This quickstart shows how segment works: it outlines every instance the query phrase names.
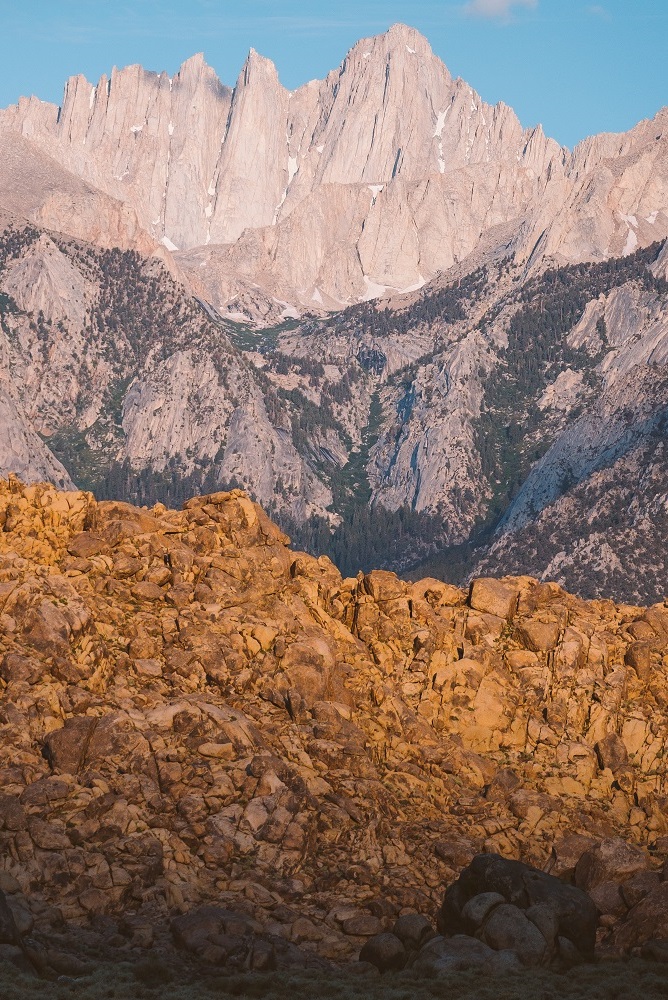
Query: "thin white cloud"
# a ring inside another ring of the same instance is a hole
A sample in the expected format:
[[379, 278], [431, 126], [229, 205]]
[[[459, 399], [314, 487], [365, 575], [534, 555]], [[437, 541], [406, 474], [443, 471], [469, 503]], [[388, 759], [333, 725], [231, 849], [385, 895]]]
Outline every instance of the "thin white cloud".
[[468, 0], [463, 9], [466, 14], [489, 19], [509, 20], [514, 12], [516, 8], [534, 8], [538, 5], [538, 0]]
[[590, 15], [606, 20], [610, 20], [611, 18], [610, 12], [601, 4], [592, 4], [587, 7], [587, 11]]

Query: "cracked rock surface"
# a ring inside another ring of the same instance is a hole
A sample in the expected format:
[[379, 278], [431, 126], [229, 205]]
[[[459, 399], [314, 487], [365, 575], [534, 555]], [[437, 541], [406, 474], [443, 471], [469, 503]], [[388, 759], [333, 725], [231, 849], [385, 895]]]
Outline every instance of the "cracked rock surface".
[[[16, 960], [62, 969], [83, 949], [118, 956], [180, 952], [225, 967], [256, 969], [351, 961], [375, 939], [390, 968], [402, 966], [402, 950], [471, 948], [484, 955], [515, 951], [503, 907], [536, 930], [534, 944], [566, 954], [574, 936], [602, 954], [627, 953], [667, 939], [664, 872], [668, 849], [666, 768], [668, 609], [586, 602], [528, 577], [477, 580], [469, 593], [431, 579], [408, 584], [387, 571], [343, 579], [329, 560], [291, 551], [286, 537], [240, 490], [194, 498], [180, 511], [142, 508], [10, 479], [0, 485], [0, 942]], [[494, 854], [532, 866], [530, 891], [511, 865], [508, 878], [493, 875]], [[437, 910], [451, 884], [457, 906], [439, 919], [448, 946], [433, 944]], [[544, 871], [558, 877], [563, 906], [543, 905]], [[571, 902], [587, 892], [583, 927], [573, 931]]]

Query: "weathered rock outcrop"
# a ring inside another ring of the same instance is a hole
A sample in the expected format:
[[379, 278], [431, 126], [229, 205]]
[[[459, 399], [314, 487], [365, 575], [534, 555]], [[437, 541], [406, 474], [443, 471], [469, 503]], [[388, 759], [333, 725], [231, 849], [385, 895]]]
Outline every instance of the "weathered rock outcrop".
[[[631, 950], [665, 933], [652, 917], [664, 896], [663, 869], [668, 850], [666, 815], [664, 652], [668, 611], [582, 601], [526, 577], [476, 584], [470, 594], [431, 579], [411, 585], [384, 571], [344, 580], [328, 560], [289, 551], [286, 537], [239, 491], [194, 498], [180, 511], [139, 507], [12, 481], [0, 485], [0, 885], [17, 915], [44, 941], [53, 928], [103, 927], [112, 952], [131, 956], [171, 939], [215, 964], [272, 963], [347, 959], [378, 934], [394, 934], [407, 954], [431, 949], [449, 967], [509, 949], [505, 938], [462, 944], [458, 936], [432, 945], [429, 927], [415, 912], [433, 920], [444, 890], [483, 849], [486, 853], [453, 890], [464, 922], [486, 892], [501, 892], [504, 907], [529, 906], [549, 918], [565, 940], [582, 915], [579, 948], [591, 949], [592, 911], [570, 906], [579, 894], [542, 874], [510, 866], [509, 896], [494, 874], [494, 854], [567, 873], [592, 893], [601, 916], [596, 933], [600, 948]], [[649, 643], [643, 663], [636, 656], [639, 641]], [[401, 949], [388, 958], [389, 966], [401, 964]], [[613, 906], [606, 886], [620, 885]], [[65, 928], [61, 951], [73, 943]]]

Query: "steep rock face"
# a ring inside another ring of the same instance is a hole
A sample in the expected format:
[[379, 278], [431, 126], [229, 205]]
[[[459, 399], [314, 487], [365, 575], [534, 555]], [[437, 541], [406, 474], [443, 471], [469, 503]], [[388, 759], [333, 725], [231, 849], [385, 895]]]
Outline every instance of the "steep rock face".
[[202, 233], [188, 237], [191, 217], [206, 219], [205, 210], [210, 201], [208, 189], [214, 176], [221, 139], [229, 111], [231, 95], [199, 57], [191, 58], [172, 80], [165, 74], [149, 73], [137, 65], [113, 71], [110, 78], [103, 76], [95, 87], [81, 76], [71, 78], [67, 83], [61, 109], [33, 101], [23, 101], [2, 115], [14, 130], [57, 157], [67, 169], [108, 194], [132, 205], [138, 212], [146, 229], [161, 238], [181, 243], [205, 242]]
[[665, 421], [665, 398], [667, 379], [665, 370], [633, 366], [626, 377], [617, 378], [610, 389], [603, 392], [588, 412], [569, 426], [557, 439], [541, 460], [534, 465], [519, 494], [510, 507], [503, 523], [504, 530], [512, 531], [524, 525], [570, 486], [585, 479], [600, 468], [610, 465], [640, 442], [657, 433]]
[[624, 135], [607, 134], [591, 137], [576, 147], [567, 166], [569, 189], [564, 191], [562, 200], [537, 206], [534, 234], [541, 237], [539, 247], [541, 254], [568, 261], [597, 260], [628, 254], [638, 248], [666, 238], [668, 234], [668, 110], [663, 109], [650, 121], [644, 121]]
[[[512, 110], [501, 104], [491, 109], [462, 80], [455, 81], [418, 32], [398, 24], [381, 36], [360, 41], [325, 81], [309, 83], [290, 95], [279, 83], [273, 64], [252, 51], [232, 92], [221, 86], [200, 56], [187, 61], [173, 79], [132, 66], [101, 79], [95, 88], [79, 76], [68, 81], [61, 110], [27, 99], [2, 113], [3, 124], [55, 155], [66, 168], [132, 207], [147, 230], [171, 249], [241, 242], [229, 265], [234, 275], [247, 273], [271, 289], [274, 279], [296, 301], [318, 303], [318, 293], [339, 302], [377, 293], [376, 285], [398, 289], [418, 284], [467, 255], [488, 227], [521, 216], [550, 179], [563, 175], [565, 154], [538, 129], [524, 132]], [[259, 230], [262, 242], [277, 242], [287, 249], [266, 246], [267, 259], [254, 260], [242, 241], [247, 230]], [[299, 241], [308, 249], [293, 265], [291, 255]], [[340, 245], [353, 251], [353, 259], [338, 258]], [[277, 226], [275, 238], [261, 231]], [[323, 219], [313, 232], [311, 218]]]
[[124, 454], [134, 468], [164, 469], [174, 455], [194, 456], [203, 465], [217, 464], [219, 482], [250, 484], [254, 496], [263, 497], [266, 503], [280, 503], [283, 490], [292, 498], [292, 514], [301, 521], [316, 513], [323, 513], [331, 502], [331, 494], [296, 450], [288, 433], [275, 427], [269, 419], [262, 393], [248, 372], [238, 375], [230, 392], [222, 391], [219, 373], [210, 359], [197, 350], [184, 350], [175, 353], [134, 382], [123, 401]]
[[[282, 87], [273, 64], [252, 50], [232, 91], [222, 85], [200, 55], [189, 59], [173, 78], [131, 65], [92, 85], [79, 75], [67, 83], [61, 109], [30, 99], [0, 113], [3, 128], [54, 156], [67, 170], [129, 207], [144, 230], [170, 250], [183, 252], [178, 261], [194, 283], [216, 307], [260, 319], [272, 311], [271, 301], [318, 310], [418, 286], [468, 257], [487, 242], [509, 244], [498, 228], [510, 225], [512, 251], [528, 262], [597, 260], [626, 253], [668, 236], [668, 188], [665, 111], [623, 135], [595, 135], [570, 153], [545, 136], [540, 127], [524, 131], [512, 110], [503, 104], [490, 108], [463, 80], [454, 80], [418, 31], [396, 24], [385, 34], [358, 42], [337, 70], [290, 93]], [[58, 196], [49, 206], [49, 223], [67, 230], [70, 204], [58, 207]], [[249, 283], [263, 289], [263, 303], [254, 302]], [[206, 255], [195, 248], [211, 245]]]
[[[1, 126], [0, 131], [3, 153], [0, 169], [0, 207], [10, 214], [29, 220], [37, 225], [64, 232], [104, 247], [133, 248], [145, 253], [155, 250], [156, 243], [140, 225], [136, 211], [125, 201], [111, 197], [61, 166], [59, 162], [46, 152], [11, 129]], [[45, 144], [47, 151], [54, 152], [53, 142]]]
[[666, 242], [663, 247], [653, 267], [653, 272], [658, 277], [668, 280], [668, 242]]
[[424, 366], [397, 404], [404, 420], [399, 427], [391, 426], [380, 439], [372, 454], [371, 480], [376, 495], [392, 509], [407, 504], [417, 510], [437, 510], [456, 533], [454, 540], [464, 539], [483, 510], [484, 492], [472, 502], [470, 497], [463, 498], [463, 469], [468, 480], [478, 478], [481, 472], [474, 467], [476, 460], [471, 417], [478, 414], [483, 395], [478, 373], [483, 364], [486, 344], [472, 333], [440, 354], [438, 358]]
[[[609, 590], [639, 601], [650, 600], [666, 592], [668, 565], [666, 511], [668, 507], [668, 464], [666, 460], [664, 416], [651, 433], [639, 439], [615, 459], [594, 470], [580, 481], [562, 490], [530, 520], [511, 530], [503, 530], [476, 566], [475, 573], [521, 572], [530, 568], [544, 579], [553, 579], [578, 589], [585, 597], [594, 597]], [[638, 565], [643, 567], [642, 575], [635, 572]]]
[[66, 470], [52, 454], [32, 428], [11, 386], [0, 375], [0, 426], [2, 430], [0, 437], [0, 469], [13, 471], [28, 483], [48, 481], [63, 489], [73, 488], [73, 484]]
[[235, 242], [246, 228], [258, 228], [274, 221], [296, 168], [288, 157], [288, 111], [289, 95], [279, 83], [276, 70], [272, 63], [251, 50], [233, 93], [228, 122], [217, 170], [214, 199], [211, 212], [211, 224], [205, 242], [224, 243]]
[[475, 164], [443, 174], [435, 173], [421, 181], [409, 181], [399, 177], [385, 185], [328, 186], [316, 189], [273, 227], [246, 230], [235, 244], [176, 255], [180, 266], [195, 281], [200, 283], [207, 297], [220, 309], [238, 310], [233, 294], [238, 288], [238, 275], [257, 281], [276, 297], [316, 310], [419, 288], [439, 271], [446, 271], [473, 252], [489, 227], [498, 227], [521, 214], [536, 195], [537, 181], [528, 171], [504, 163], [492, 165]]
[[93, 288], [80, 272], [46, 235], [42, 235], [23, 257], [12, 260], [6, 266], [3, 278], [3, 288], [24, 312], [36, 314], [40, 313], [54, 324], [67, 320], [82, 325], [93, 298]]

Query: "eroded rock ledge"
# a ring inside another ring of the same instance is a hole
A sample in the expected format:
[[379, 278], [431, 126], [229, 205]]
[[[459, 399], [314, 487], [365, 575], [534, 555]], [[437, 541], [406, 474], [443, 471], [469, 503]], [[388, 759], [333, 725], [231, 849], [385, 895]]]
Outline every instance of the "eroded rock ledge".
[[236, 968], [349, 961], [377, 935], [392, 933], [398, 918], [420, 912], [434, 925], [445, 891], [477, 854], [497, 854], [524, 862], [589, 891], [597, 910], [597, 953], [627, 953], [668, 936], [664, 864], [668, 851], [666, 767], [668, 607], [640, 608], [580, 599], [526, 577], [474, 581], [469, 593], [431, 579], [409, 585], [386, 571], [344, 580], [329, 560], [290, 551], [287, 538], [240, 491], [193, 498], [182, 511], [148, 510], [12, 480], [0, 483], [0, 883], [13, 923], [0, 897], [0, 935], [5, 955], [58, 970], [68, 966], [75, 944], [129, 957], [179, 947], [210, 963]]

